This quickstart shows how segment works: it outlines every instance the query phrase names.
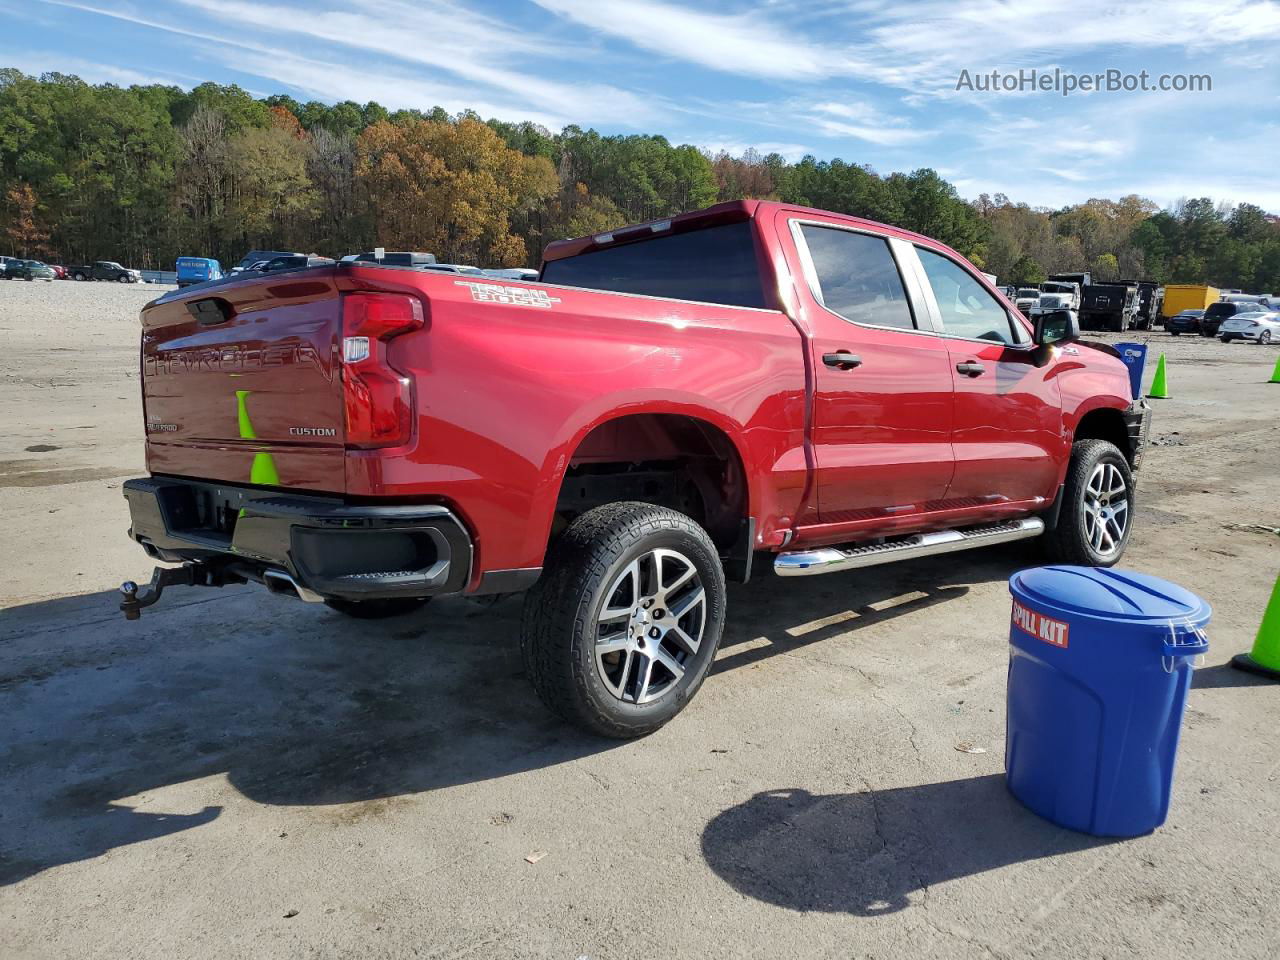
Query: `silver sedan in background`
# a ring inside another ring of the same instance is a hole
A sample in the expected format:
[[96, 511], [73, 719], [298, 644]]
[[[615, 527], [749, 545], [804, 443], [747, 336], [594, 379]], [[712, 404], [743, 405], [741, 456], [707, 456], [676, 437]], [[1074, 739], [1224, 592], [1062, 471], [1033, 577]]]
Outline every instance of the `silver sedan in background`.
[[1223, 321], [1218, 331], [1219, 338], [1225, 343], [1235, 339], [1249, 340], [1262, 344], [1280, 341], [1280, 313], [1269, 311], [1257, 311], [1237, 314]]

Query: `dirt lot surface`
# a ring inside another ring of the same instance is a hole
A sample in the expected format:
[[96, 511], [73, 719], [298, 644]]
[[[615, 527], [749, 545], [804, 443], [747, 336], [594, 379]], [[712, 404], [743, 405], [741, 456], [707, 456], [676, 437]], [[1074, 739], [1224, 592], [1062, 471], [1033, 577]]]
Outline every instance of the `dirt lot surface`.
[[1225, 667], [1230, 656], [1249, 647], [1280, 562], [1280, 386], [1264, 384], [1280, 349], [1150, 334], [1168, 357], [1172, 399], [1159, 402], [1127, 566], [1180, 581], [1212, 602], [1211, 652], [1190, 693], [1170, 821], [1150, 837], [1111, 843], [1063, 831], [1035, 818], [1007, 795], [1002, 779], [1009, 573], [1033, 560], [1029, 549], [998, 549], [804, 581], [765, 578], [730, 591], [730, 621], [715, 671], [686, 713], [653, 737], [623, 744], [588, 738], [550, 719], [529, 690], [517, 658], [518, 599], [490, 607], [449, 599], [402, 619], [368, 624], [249, 588], [175, 592], [133, 624], [116, 615], [112, 587], [151, 568], [129, 540], [120, 481], [143, 471], [136, 357], [137, 310], [157, 287], [0, 283], [0, 517], [0, 957], [365, 957], [1170, 957], [1273, 958], [1280, 954], [1280, 689]]

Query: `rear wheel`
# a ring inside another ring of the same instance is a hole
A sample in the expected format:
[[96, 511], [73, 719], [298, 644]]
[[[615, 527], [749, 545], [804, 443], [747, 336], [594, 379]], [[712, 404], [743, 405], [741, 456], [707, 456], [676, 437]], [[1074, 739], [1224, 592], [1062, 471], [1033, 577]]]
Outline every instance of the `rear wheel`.
[[356, 619], [382, 619], [399, 616], [414, 612], [427, 604], [431, 598], [407, 598], [388, 598], [365, 600], [355, 600], [332, 598], [324, 601], [327, 606], [338, 612]]
[[1264, 330], [1259, 335], [1258, 342], [1263, 345], [1270, 344], [1272, 337], [1270, 330]]
[[1074, 444], [1063, 490], [1063, 502], [1057, 527], [1046, 535], [1047, 551], [1052, 561], [1079, 565], [1109, 567], [1121, 558], [1128, 541], [1134, 509], [1134, 487], [1131, 469], [1122, 452], [1110, 442], [1087, 438]]
[[540, 698], [555, 714], [593, 733], [616, 738], [640, 737], [659, 728], [683, 709], [706, 677], [719, 644], [725, 609], [724, 577], [717, 551], [706, 532], [689, 517], [669, 509], [639, 502], [621, 502], [595, 508], [575, 520], [552, 547], [542, 577], [525, 598], [521, 645], [526, 670]]

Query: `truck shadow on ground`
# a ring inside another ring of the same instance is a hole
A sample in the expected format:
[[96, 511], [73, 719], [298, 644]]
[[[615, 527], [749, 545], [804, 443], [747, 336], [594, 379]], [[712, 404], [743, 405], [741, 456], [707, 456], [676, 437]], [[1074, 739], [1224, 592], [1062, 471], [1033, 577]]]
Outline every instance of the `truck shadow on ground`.
[[[127, 623], [116, 614], [114, 592], [56, 599], [0, 612], [0, 770], [0, 886], [60, 864], [96, 857], [116, 848], [193, 828], [219, 817], [220, 806], [189, 803], [185, 814], [147, 812], [148, 792], [222, 775], [246, 797], [259, 803], [291, 806], [359, 803], [517, 774], [622, 747], [624, 743], [584, 735], [552, 717], [536, 698], [523, 674], [518, 647], [520, 600], [512, 597], [485, 609], [459, 598], [440, 601], [418, 614], [381, 622], [358, 621], [249, 588], [231, 588], [148, 610], [139, 623]], [[964, 595], [969, 584], [1006, 578], [1018, 564], [1015, 553], [991, 550], [981, 561], [963, 565], [930, 560], [810, 581], [787, 581], [769, 576], [730, 591], [730, 624], [716, 668], [718, 674], [842, 634], [888, 627], [896, 617]], [[184, 787], [208, 800], [218, 787]]]
[[704, 858], [716, 873], [742, 894], [791, 910], [875, 916], [905, 910], [913, 893], [925, 894], [936, 884], [1013, 864], [1085, 850], [1114, 842], [1061, 829], [1027, 811], [1007, 792], [1002, 774], [968, 779], [846, 794], [816, 795], [797, 788], [764, 791], [712, 819], [701, 838]]

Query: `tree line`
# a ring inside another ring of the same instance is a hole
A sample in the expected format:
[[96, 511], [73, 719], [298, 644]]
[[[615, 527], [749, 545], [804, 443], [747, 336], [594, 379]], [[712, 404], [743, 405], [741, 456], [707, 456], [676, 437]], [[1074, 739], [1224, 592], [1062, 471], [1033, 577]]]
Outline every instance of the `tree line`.
[[493, 266], [536, 264], [545, 243], [745, 197], [771, 198], [861, 216], [911, 229], [946, 242], [1005, 283], [1035, 284], [1048, 273], [1089, 269], [1102, 278], [1149, 277], [1162, 282], [1208, 283], [1263, 292], [1280, 291], [1280, 225], [1257, 206], [1188, 199], [1167, 210], [1137, 196], [1093, 201], [1056, 210], [1016, 204], [1001, 193], [967, 202], [932, 169], [882, 175], [866, 165], [807, 157], [792, 163], [775, 153], [711, 154], [652, 135], [609, 136], [571, 125], [556, 134], [538, 125], [447, 114], [443, 109], [390, 111], [378, 104], [300, 102], [284, 94], [257, 99], [235, 85], [202, 84], [196, 87], [92, 85], [58, 72], [35, 77], [4, 68], [0, 72], [0, 194], [3, 198], [2, 245], [11, 254], [74, 263], [108, 258], [143, 268], [171, 269], [177, 256], [209, 256], [231, 265], [252, 248], [296, 250], [334, 256], [379, 247], [433, 251], [444, 261]]

